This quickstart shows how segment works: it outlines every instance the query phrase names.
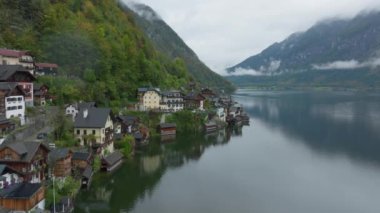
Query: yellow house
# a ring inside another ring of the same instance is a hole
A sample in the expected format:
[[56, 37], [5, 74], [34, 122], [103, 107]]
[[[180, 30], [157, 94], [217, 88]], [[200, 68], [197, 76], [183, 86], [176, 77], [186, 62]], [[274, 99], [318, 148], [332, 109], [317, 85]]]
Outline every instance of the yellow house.
[[84, 108], [79, 111], [75, 118], [74, 127], [74, 133], [81, 146], [88, 146], [92, 148], [97, 153], [103, 155], [114, 152], [113, 134], [114, 130], [113, 126], [113, 122], [111, 118], [111, 110], [108, 108], [100, 108], [91, 107], [87, 108]]
[[161, 95], [160, 90], [155, 88], [139, 88], [138, 93], [139, 102], [139, 106], [140, 110], [144, 111], [151, 110], [160, 109]]
[[31, 74], [34, 74], [34, 62], [33, 57], [29, 55], [28, 51], [24, 51], [7, 49], [0, 49], [0, 65], [20, 65], [24, 68], [28, 70]]

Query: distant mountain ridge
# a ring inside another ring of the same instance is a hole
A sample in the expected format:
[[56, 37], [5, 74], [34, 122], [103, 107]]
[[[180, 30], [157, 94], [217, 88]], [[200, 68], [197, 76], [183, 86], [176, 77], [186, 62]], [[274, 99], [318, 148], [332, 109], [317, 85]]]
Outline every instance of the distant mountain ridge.
[[[349, 71], [339, 79], [335, 79], [334, 85], [338, 86], [340, 81], [342, 86], [354, 86], [365, 87], [367, 82], [360, 82], [360, 79], [373, 78], [380, 79], [379, 71], [380, 63], [380, 12], [374, 11], [361, 14], [349, 20], [333, 19], [327, 21], [323, 21], [318, 23], [306, 31], [293, 34], [283, 41], [270, 46], [257, 55], [248, 58], [239, 64], [228, 69], [229, 73], [237, 75], [239, 71], [244, 70], [247, 74], [251, 73], [257, 75], [266, 76], [271, 76], [276, 75], [276, 79], [281, 79], [278, 75], [287, 75], [287, 84], [290, 85], [298, 83], [302, 83], [302, 75], [307, 75], [309, 79], [305, 79], [304, 83], [310, 83], [318, 85], [329, 85], [330, 77], [336, 77], [337, 71]], [[352, 74], [361, 75], [358, 80], [352, 79]], [[297, 78], [301, 82], [292, 82], [295, 78], [289, 77], [290, 74]], [[230, 77], [236, 83], [240, 81], [238, 77]], [[380, 81], [376, 81], [371, 86], [380, 86], [376, 84]], [[351, 73], [357, 71], [361, 73]], [[277, 83], [281, 84], [281, 80]]]
[[235, 89], [233, 85], [222, 77], [214, 72], [203, 63], [192, 49], [186, 45], [186, 44], [180, 37], [153, 9], [146, 5], [129, 1], [123, 1], [125, 4], [125, 9], [134, 14], [134, 19], [137, 25], [145, 32], [146, 36], [150, 39], [157, 50], [165, 54], [172, 59], [182, 59], [193, 78], [206, 87], [222, 89], [227, 92], [231, 92]]

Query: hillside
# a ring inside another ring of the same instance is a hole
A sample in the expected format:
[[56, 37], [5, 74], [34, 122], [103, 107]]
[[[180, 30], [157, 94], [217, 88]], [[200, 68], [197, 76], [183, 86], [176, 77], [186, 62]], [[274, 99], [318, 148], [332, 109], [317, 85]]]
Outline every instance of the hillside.
[[150, 85], [164, 88], [178, 88], [184, 85], [190, 80], [190, 76], [181, 59], [173, 60], [155, 50], [150, 41], [135, 23], [133, 15], [127, 12], [114, 0], [22, 0], [18, 1], [10, 0], [0, 0], [0, 47], [29, 50], [36, 60], [57, 63], [60, 67], [61, 77], [55, 78], [43, 78], [38, 80], [50, 85], [52, 91], [61, 102], [68, 102], [79, 99], [90, 100], [95, 100], [101, 104], [114, 107], [123, 105], [131, 98], [135, 97], [136, 90], [139, 86]]
[[234, 88], [232, 84], [219, 75], [215, 73], [203, 63], [193, 51], [185, 43], [170, 26], [165, 23], [153, 9], [146, 5], [135, 3], [130, 3], [125, 6], [126, 11], [132, 13], [137, 25], [144, 31], [146, 36], [149, 37], [156, 49], [163, 53], [172, 60], [179, 58], [183, 59], [186, 66], [190, 73], [201, 85], [213, 88], [223, 89], [228, 92], [232, 92]]
[[349, 87], [360, 88], [367, 88], [380, 87], [380, 76], [379, 72], [380, 60], [380, 12], [362, 13], [351, 20], [344, 20], [334, 19], [320, 22], [304, 32], [293, 34], [283, 41], [272, 45], [257, 55], [250, 57], [237, 65], [228, 69], [228, 72], [238, 74], [234, 71], [245, 70], [251, 71], [257, 76], [241, 77], [236, 76], [228, 78], [237, 83], [245, 82], [248, 86], [248, 78], [255, 84], [289, 86], [302, 86], [306, 85], [315, 86]]

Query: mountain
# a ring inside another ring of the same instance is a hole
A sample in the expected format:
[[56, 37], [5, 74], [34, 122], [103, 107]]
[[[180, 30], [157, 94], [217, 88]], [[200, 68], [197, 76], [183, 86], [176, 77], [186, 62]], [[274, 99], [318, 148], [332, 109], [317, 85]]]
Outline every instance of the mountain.
[[130, 13], [132, 13], [137, 25], [143, 30], [145, 34], [152, 42], [156, 49], [163, 53], [172, 60], [182, 59], [186, 67], [194, 79], [198, 81], [202, 86], [213, 88], [223, 89], [227, 92], [231, 92], [234, 90], [234, 86], [229, 82], [206, 66], [198, 57], [191, 48], [189, 48], [186, 44], [171, 27], [166, 24], [165, 22], [153, 9], [146, 5], [128, 1], [124, 1], [126, 6], [125, 9]]
[[37, 81], [47, 84], [59, 103], [66, 103], [78, 100], [93, 100], [102, 105], [118, 108], [127, 104], [135, 99], [137, 88], [143, 86], [152, 86], [164, 89], [178, 89], [187, 84], [190, 80], [205, 81], [190, 73], [181, 58], [171, 58], [159, 50], [136, 22], [134, 14], [125, 10], [120, 2], [115, 0], [19, 0], [0, 0], [0, 48], [28, 50], [37, 62], [58, 63], [61, 76], [55, 77], [41, 77]]
[[[274, 85], [281, 86], [320, 86], [343, 87], [368, 88], [380, 87], [380, 12], [367, 12], [359, 15], [351, 19], [332, 19], [323, 21], [318, 23], [306, 31], [293, 34], [283, 41], [272, 45], [261, 52], [260, 54], [250, 57], [237, 65], [228, 69], [230, 73], [236, 75], [228, 78], [236, 83], [243, 83], [247, 86], [252, 84], [266, 86]], [[257, 76], [247, 76], [241, 77], [237, 76], [239, 71], [249, 74], [251, 73]]]

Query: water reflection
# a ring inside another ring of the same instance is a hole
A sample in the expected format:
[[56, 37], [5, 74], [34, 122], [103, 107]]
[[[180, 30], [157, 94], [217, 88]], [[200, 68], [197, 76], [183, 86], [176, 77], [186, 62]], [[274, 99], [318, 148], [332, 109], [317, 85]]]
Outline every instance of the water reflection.
[[167, 170], [179, 168], [190, 162], [199, 160], [207, 148], [228, 144], [231, 138], [237, 136], [242, 136], [242, 128], [221, 130], [207, 135], [195, 135], [193, 134], [179, 135], [175, 138], [161, 141], [161, 138], [153, 139], [148, 147], [144, 150], [138, 153], [133, 160], [126, 161], [122, 167], [113, 174], [102, 174], [95, 177], [89, 190], [81, 192], [76, 199], [76, 207], [75, 212], [127, 212], [133, 209], [137, 202], [151, 196], [160, 180]]
[[313, 92], [307, 93], [302, 92], [286, 93], [259, 92], [255, 93], [250, 93], [245, 91], [237, 96], [238, 101], [243, 103], [247, 112], [255, 119], [259, 119], [263, 121], [272, 129], [280, 130], [289, 137], [301, 141], [308, 146], [317, 151], [329, 154], [344, 154], [348, 156], [352, 159], [374, 163], [380, 165], [380, 103], [380, 97], [371, 95], [357, 95], [349, 93], [317, 93]]

